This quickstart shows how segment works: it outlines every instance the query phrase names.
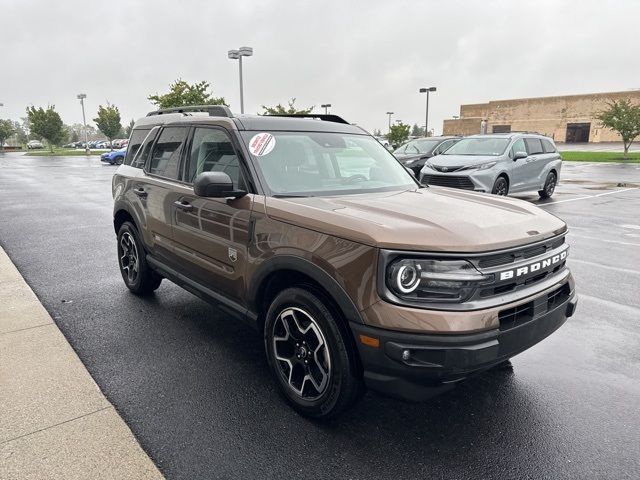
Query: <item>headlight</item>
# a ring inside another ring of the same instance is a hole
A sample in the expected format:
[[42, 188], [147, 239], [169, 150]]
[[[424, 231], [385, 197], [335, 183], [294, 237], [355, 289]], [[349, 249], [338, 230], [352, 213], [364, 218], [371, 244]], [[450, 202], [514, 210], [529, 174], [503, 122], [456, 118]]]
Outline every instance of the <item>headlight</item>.
[[477, 165], [471, 165], [463, 167], [458, 169], [459, 171], [466, 170], [483, 170], [491, 168], [496, 165], [497, 162], [493, 161], [495, 162], [489, 162]]
[[469, 262], [461, 260], [415, 259], [402, 258], [394, 261], [387, 267], [386, 280], [387, 286], [392, 293], [399, 298], [414, 303], [458, 303], [463, 302], [470, 298], [478, 286], [492, 280], [492, 275], [483, 275]]
[[429, 162], [425, 162], [424, 167], [425, 168], [432, 169], [430, 170], [435, 170], [435, 169]]

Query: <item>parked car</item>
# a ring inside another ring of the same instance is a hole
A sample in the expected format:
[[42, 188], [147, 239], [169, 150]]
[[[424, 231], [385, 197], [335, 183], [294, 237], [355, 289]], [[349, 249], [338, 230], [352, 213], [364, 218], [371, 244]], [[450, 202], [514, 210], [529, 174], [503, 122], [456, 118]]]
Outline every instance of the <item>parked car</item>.
[[375, 138], [339, 117], [235, 115], [225, 106], [214, 106], [206, 116], [177, 113], [171, 109], [153, 112], [135, 123], [125, 161], [115, 172], [112, 185], [118, 266], [127, 289], [139, 296], [153, 293], [165, 278], [223, 309], [226, 321], [247, 321], [263, 338], [269, 368], [285, 399], [301, 414], [316, 418], [336, 416], [357, 401], [366, 387], [402, 398], [420, 401], [452, 387], [468, 376], [500, 364], [549, 336], [575, 312], [577, 300], [573, 279], [566, 263], [569, 247], [565, 240], [567, 226], [561, 219], [525, 201], [434, 187], [425, 189]]
[[112, 165], [116, 165], [114, 164], [121, 165], [126, 155], [127, 149], [126, 147], [121, 149], [115, 150], [101, 154], [100, 159], [102, 162], [106, 162]]
[[443, 152], [458, 141], [462, 137], [444, 136], [438, 137], [423, 137], [412, 140], [402, 145], [393, 152], [394, 156], [404, 165], [413, 171], [417, 179], [421, 170], [427, 160], [428, 159]]
[[27, 149], [40, 149], [44, 148], [44, 146], [40, 141], [36, 140], [32, 140], [27, 143]]
[[95, 148], [98, 149], [102, 149], [111, 148], [110, 146], [110, 142], [108, 141], [99, 141], [95, 144]]
[[126, 145], [127, 142], [128, 144], [128, 139], [116, 139], [112, 142], [113, 148], [120, 148]]
[[552, 139], [539, 134], [523, 133], [473, 135], [462, 139], [442, 153], [428, 160], [422, 169], [420, 175], [420, 182], [430, 185], [437, 185], [491, 193], [505, 196], [511, 193], [536, 190], [541, 198], [550, 198], [553, 194], [561, 172], [562, 160]]

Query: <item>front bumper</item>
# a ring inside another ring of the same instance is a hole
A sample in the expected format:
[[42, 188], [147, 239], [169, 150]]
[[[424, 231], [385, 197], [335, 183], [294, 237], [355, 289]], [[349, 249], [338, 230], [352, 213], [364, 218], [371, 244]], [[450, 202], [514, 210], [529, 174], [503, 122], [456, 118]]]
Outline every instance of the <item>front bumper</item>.
[[[569, 282], [553, 292], [536, 298], [517, 308], [509, 308], [501, 312], [501, 320], [498, 328], [471, 334], [421, 334], [393, 331], [352, 323], [351, 327], [355, 336], [364, 370], [364, 379], [367, 386], [373, 390], [410, 401], [421, 401], [451, 388], [458, 382], [475, 373], [485, 370], [510, 358], [538, 343], [556, 330], [574, 313], [577, 303], [577, 297]], [[378, 348], [361, 342], [361, 335], [379, 340]]]

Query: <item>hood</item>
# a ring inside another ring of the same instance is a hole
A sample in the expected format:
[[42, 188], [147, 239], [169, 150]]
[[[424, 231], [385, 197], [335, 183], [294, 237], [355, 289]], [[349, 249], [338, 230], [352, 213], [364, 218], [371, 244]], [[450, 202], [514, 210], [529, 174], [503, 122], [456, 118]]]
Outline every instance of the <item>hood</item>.
[[566, 224], [560, 219], [525, 201], [466, 191], [439, 187], [431, 187], [401, 192], [284, 199], [266, 197], [266, 215], [281, 221], [376, 247], [418, 251], [481, 252], [522, 245], [549, 238], [566, 230]]
[[503, 158], [502, 156], [480, 155], [438, 155], [429, 159], [429, 163], [439, 166], [445, 166], [449, 167], [456, 166], [461, 166], [476, 165], [499, 160]]
[[422, 154], [393, 154], [400, 162], [404, 164], [411, 163], [418, 163], [419, 161], [424, 162], [428, 158], [430, 158], [430, 154], [424, 153]]

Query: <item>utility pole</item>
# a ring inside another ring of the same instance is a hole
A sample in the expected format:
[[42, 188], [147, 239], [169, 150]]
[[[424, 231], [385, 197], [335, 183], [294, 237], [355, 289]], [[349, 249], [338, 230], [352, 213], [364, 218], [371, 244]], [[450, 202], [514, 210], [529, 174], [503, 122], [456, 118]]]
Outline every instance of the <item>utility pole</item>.
[[242, 57], [247, 56], [253, 56], [253, 49], [250, 47], [242, 47], [237, 50], [228, 50], [228, 59], [235, 59], [239, 60], [239, 74], [240, 96], [240, 103], [241, 113], [244, 113], [243, 83]]
[[420, 88], [419, 91], [421, 93], [426, 93], [426, 104], [425, 125], [425, 131], [424, 136], [427, 137], [428, 135], [428, 126], [429, 104], [429, 94], [430, 92], [434, 92], [436, 91], [436, 87], [431, 87], [427, 88]]
[[82, 109], [83, 123], [84, 127], [85, 139], [85, 151], [87, 155], [90, 155], [90, 151], [88, 143], [88, 135], [86, 121], [84, 103], [84, 99], [86, 98], [86, 94], [82, 93], [77, 95], [77, 97], [80, 101]]
[[329, 104], [322, 104], [321, 107], [325, 109], [325, 114], [328, 114], [328, 108], [329, 108], [333, 105]]
[[391, 116], [395, 113], [389, 111], [385, 113], [388, 115], [388, 132], [390, 135], [391, 123]]

